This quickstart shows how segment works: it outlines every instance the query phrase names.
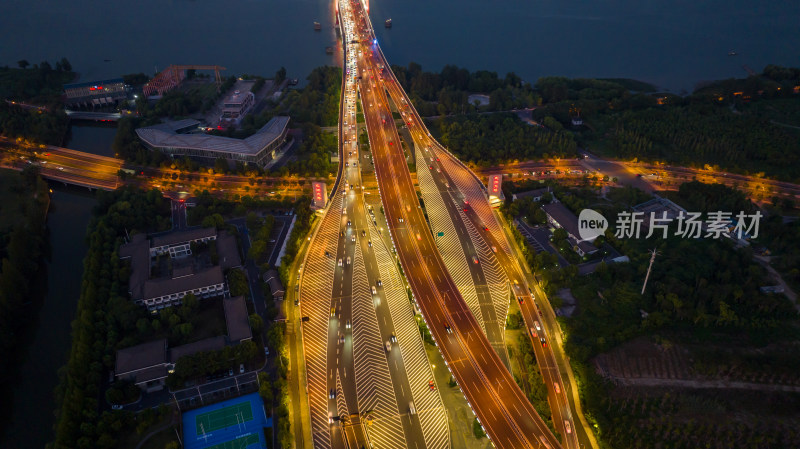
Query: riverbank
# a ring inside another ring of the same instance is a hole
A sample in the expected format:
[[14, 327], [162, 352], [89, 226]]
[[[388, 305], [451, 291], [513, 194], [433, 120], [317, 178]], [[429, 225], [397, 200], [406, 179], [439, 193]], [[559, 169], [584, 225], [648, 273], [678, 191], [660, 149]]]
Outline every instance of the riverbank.
[[47, 288], [36, 319], [28, 325], [27, 340], [29, 344], [19, 358], [19, 372], [9, 385], [14, 396], [8, 400], [14, 415], [7, 421], [8, 426], [0, 443], [0, 447], [23, 449], [41, 449], [52, 437], [53, 416], [51, 412], [55, 407], [53, 391], [58, 382], [58, 371], [66, 362], [71, 340], [71, 322], [74, 317], [81, 284], [83, 268], [82, 261], [86, 253], [85, 234], [95, 201], [93, 197], [81, 191], [68, 189], [54, 191], [47, 219], [50, 245], [50, 259], [47, 265], [47, 273], [40, 284]]

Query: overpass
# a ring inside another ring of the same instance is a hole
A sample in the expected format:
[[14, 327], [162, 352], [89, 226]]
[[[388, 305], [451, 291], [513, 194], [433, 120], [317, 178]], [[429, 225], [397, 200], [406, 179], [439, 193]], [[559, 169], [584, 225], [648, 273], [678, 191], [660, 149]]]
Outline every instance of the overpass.
[[[135, 185], [145, 189], [154, 188], [159, 189], [169, 196], [187, 195], [195, 190], [207, 190], [216, 196], [225, 196], [229, 194], [273, 196], [300, 196], [310, 190], [310, 181], [317, 180], [327, 181], [327, 179], [295, 176], [285, 177], [273, 177], [265, 176], [257, 177], [196, 172], [189, 173], [167, 168], [138, 166], [127, 163], [122, 159], [103, 156], [55, 146], [32, 144], [21, 139], [12, 139], [0, 136], [0, 163], [3, 167], [20, 171], [30, 165], [38, 165], [43, 177], [50, 180], [92, 189], [112, 190], [123, 185]], [[127, 175], [120, 176], [121, 169]]]

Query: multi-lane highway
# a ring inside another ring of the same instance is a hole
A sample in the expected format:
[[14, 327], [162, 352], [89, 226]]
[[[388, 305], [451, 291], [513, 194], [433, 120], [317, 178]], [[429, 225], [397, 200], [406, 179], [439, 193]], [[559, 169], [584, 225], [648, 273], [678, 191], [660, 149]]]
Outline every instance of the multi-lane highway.
[[[358, 98], [356, 81], [344, 79], [339, 133], [342, 170], [320, 224], [311, 239], [300, 286], [300, 302], [304, 323], [304, 352], [307, 369], [307, 387], [313, 445], [317, 448], [359, 448], [363, 447], [400, 448], [449, 448], [446, 415], [431, 370], [396, 261], [385, 244], [373, 210], [366, 206], [359, 159], [361, 152], [357, 145], [356, 106]], [[356, 71], [357, 49], [347, 45], [348, 39], [345, 46], [345, 72]], [[345, 19], [342, 23], [342, 36], [354, 37], [353, 23]], [[345, 12], [349, 5], [342, 5]]]
[[[361, 77], [360, 88], [369, 138], [382, 201], [395, 247], [418, 304], [449, 367], [493, 442], [497, 447], [559, 447], [559, 443], [533, 409], [490, 344], [480, 325], [464, 300], [438, 252], [434, 239], [422, 213], [401, 147], [384, 88], [383, 70], [385, 63], [376, 55], [377, 43], [366, 38], [362, 44], [363, 55], [359, 60], [359, 71], [354, 77]], [[358, 2], [353, 2], [355, 20], [365, 35], [369, 35], [370, 29], [366, 15]]]

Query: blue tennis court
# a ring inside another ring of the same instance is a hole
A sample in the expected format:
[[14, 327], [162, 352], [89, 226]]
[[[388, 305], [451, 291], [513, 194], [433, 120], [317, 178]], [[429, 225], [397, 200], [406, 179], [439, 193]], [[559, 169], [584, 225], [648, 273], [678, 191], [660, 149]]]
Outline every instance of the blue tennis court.
[[263, 402], [257, 392], [247, 395], [186, 412], [182, 415], [184, 442], [184, 449], [261, 449], [267, 447], [264, 435], [263, 428], [271, 426], [271, 422], [266, 417]]

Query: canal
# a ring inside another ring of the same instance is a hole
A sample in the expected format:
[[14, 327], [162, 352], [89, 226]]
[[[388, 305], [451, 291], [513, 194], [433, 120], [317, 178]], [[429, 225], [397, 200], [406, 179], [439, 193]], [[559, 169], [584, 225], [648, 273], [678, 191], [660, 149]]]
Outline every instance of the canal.
[[71, 346], [71, 322], [75, 316], [83, 271], [83, 260], [87, 250], [85, 242], [86, 231], [95, 202], [94, 196], [84, 189], [54, 190], [47, 222], [50, 234], [51, 260], [48, 266], [48, 291], [41, 308], [38, 321], [32, 323], [31, 340], [14, 387], [13, 416], [0, 447], [20, 449], [42, 449], [53, 437], [54, 411], [56, 407], [54, 399], [54, 390], [58, 382], [58, 371], [66, 363]]

